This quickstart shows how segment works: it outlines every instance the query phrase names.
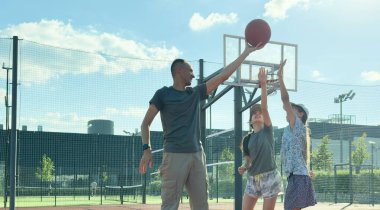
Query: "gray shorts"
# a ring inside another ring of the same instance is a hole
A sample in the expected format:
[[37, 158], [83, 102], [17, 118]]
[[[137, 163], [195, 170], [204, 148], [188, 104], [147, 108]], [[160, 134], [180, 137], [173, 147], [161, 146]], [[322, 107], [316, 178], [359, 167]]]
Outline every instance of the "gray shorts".
[[279, 193], [283, 191], [283, 189], [281, 177], [280, 173], [276, 170], [272, 170], [274, 171], [271, 171], [260, 174], [253, 176], [248, 176], [247, 181], [245, 192], [248, 195], [257, 198], [259, 197], [268, 198], [276, 197]]

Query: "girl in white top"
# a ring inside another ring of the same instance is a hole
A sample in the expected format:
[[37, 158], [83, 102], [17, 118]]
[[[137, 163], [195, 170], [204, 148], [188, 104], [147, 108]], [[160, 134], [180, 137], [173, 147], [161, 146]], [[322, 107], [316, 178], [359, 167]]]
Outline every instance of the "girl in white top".
[[311, 179], [307, 168], [309, 156], [309, 143], [310, 141], [306, 124], [309, 113], [306, 107], [302, 104], [295, 104], [290, 102], [288, 93], [285, 86], [283, 78], [283, 68], [286, 62], [286, 60], [280, 64], [278, 75], [280, 84], [281, 99], [283, 103], [283, 107], [286, 112], [286, 118], [289, 124], [284, 130], [281, 149], [281, 157], [288, 183], [285, 195], [284, 206], [285, 210], [299, 210], [316, 204], [315, 194]]

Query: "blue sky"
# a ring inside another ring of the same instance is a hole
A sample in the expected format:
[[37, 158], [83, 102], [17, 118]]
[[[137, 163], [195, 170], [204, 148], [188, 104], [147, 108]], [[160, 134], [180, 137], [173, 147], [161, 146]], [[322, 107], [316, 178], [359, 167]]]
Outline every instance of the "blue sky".
[[[17, 35], [22, 39], [48, 45], [94, 53], [91, 57], [100, 60], [110, 55], [144, 59], [170, 61], [179, 56], [192, 62], [202, 58], [208, 62], [223, 63], [223, 34], [243, 36], [246, 24], [253, 19], [260, 18], [264, 19], [270, 24], [272, 32], [271, 40], [297, 44], [299, 52], [298, 73], [299, 80], [346, 85], [364, 85], [375, 86], [380, 85], [380, 61], [379, 57], [380, 17], [380, 0], [261, 0], [257, 1], [239, 0], [182, 1], [178, 0], [132, 1], [111, 0], [107, 1], [71, 0], [61, 1], [29, 0], [4, 0], [1, 7], [0, 20], [0, 38], [6, 38]], [[85, 108], [70, 112], [65, 109], [74, 109], [75, 104], [64, 106], [58, 101], [54, 109], [49, 110], [49, 104], [37, 111], [28, 111], [28, 106], [23, 104], [19, 124], [26, 124], [33, 130], [40, 124], [50, 131], [66, 131], [63, 125], [69, 122], [68, 130], [74, 132], [86, 132], [85, 122], [92, 119], [103, 118], [115, 120], [115, 134], [121, 134], [124, 129], [131, 131], [139, 127], [149, 99], [157, 88], [172, 84], [168, 73], [168, 62], [162, 62], [162, 65], [151, 65], [146, 61], [130, 69], [123, 71], [116, 67], [105, 71], [89, 65], [79, 67], [79, 73], [52, 71], [48, 71], [36, 68], [33, 73], [24, 72], [22, 81], [25, 101], [37, 104], [40, 100], [27, 97], [38, 90], [40, 95], [45, 95], [57, 85], [56, 78], [60, 77], [63, 85], [68, 74], [77, 75], [74, 80], [71, 76], [69, 82], [93, 79], [100, 85], [108, 86], [100, 77], [111, 79], [106, 75], [122, 75], [112, 82], [122, 85], [109, 87], [115, 89], [127, 87], [122, 84], [126, 79], [130, 85], [147, 75], [165, 78], [158, 81], [147, 81], [152, 88], [140, 90], [142, 96], [132, 102], [126, 100], [129, 96], [126, 92], [114, 95], [104, 93], [107, 100], [100, 102], [95, 96], [92, 103], [104, 104], [102, 110], [91, 111], [89, 99], [77, 99]], [[339, 112], [338, 106], [330, 103], [334, 110], [327, 112], [330, 108], [324, 107], [322, 111], [325, 118], [329, 114]], [[160, 130], [160, 121], [156, 119], [152, 129]], [[3, 84], [0, 88], [0, 95], [5, 96], [5, 88]], [[219, 128], [228, 128], [232, 125], [220, 124]], [[216, 117], [215, 123], [227, 120]], [[0, 77], [4, 82], [5, 74], [2, 70]], [[4, 121], [3, 111], [0, 115], [0, 121]], [[108, 105], [106, 101], [113, 101], [113, 105]], [[370, 123], [380, 124], [379, 120]], [[337, 96], [340, 92], [330, 93]], [[68, 94], [74, 90], [67, 89]], [[121, 63], [114, 61], [115, 66]], [[122, 122], [127, 118], [129, 123]]]

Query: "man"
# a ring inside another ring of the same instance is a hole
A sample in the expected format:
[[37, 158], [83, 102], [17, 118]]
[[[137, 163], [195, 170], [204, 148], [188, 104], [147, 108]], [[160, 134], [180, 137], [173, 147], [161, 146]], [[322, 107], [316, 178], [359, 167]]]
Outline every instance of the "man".
[[191, 209], [196, 210], [208, 210], [208, 185], [205, 155], [200, 140], [199, 118], [200, 110], [200, 101], [206, 99], [208, 94], [214, 90], [232, 75], [250, 53], [261, 47], [261, 43], [254, 47], [246, 43], [246, 47], [242, 54], [234, 61], [228, 65], [217, 75], [205, 83], [195, 86], [194, 88], [190, 87], [192, 80], [194, 77], [193, 70], [189, 64], [182, 59], [178, 59], [174, 60], [171, 66], [171, 72], [173, 79], [173, 85], [169, 87], [164, 87], [156, 91], [152, 99], [141, 126], [141, 131], [143, 147], [143, 155], [140, 162], [140, 173], [146, 173], [148, 164], [152, 168], [152, 154], [150, 146], [150, 126], [157, 113], [160, 112], [164, 136], [164, 150], [162, 164], [160, 168], [161, 186], [162, 210], [173, 210], [178, 209], [180, 198], [182, 194], [183, 186], [185, 186], [189, 195]]

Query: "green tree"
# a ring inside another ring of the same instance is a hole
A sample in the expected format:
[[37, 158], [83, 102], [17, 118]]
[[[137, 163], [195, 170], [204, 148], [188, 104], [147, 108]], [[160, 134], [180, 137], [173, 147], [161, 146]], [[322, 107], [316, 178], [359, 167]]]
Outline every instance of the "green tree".
[[[232, 178], [234, 173], [234, 164], [228, 163], [217, 166], [219, 167], [219, 177], [222, 178]], [[232, 152], [231, 152], [229, 148], [225, 148], [222, 152], [219, 159], [220, 162], [230, 161], [234, 160], [234, 156]]]
[[328, 145], [329, 145], [331, 140], [330, 139], [328, 135], [327, 135], [323, 137], [321, 142], [317, 147], [312, 153], [312, 163], [313, 169], [318, 170], [332, 171], [333, 159], [333, 153], [329, 150]]
[[[49, 190], [50, 188], [51, 190], [51, 184], [54, 179], [54, 172], [55, 168], [54, 163], [51, 159], [51, 158], [44, 154], [41, 161], [40, 162], [40, 166], [37, 167], [35, 175], [36, 175], [37, 179], [38, 179], [49, 184]], [[50, 189], [49, 191], [49, 195], [50, 193]]]
[[363, 133], [361, 137], [360, 137], [352, 143], [356, 149], [355, 150], [352, 154], [352, 161], [354, 165], [356, 168], [356, 173], [360, 173], [360, 168], [364, 161], [369, 158], [369, 154], [367, 151], [367, 146], [365, 142], [367, 135], [366, 133]]

